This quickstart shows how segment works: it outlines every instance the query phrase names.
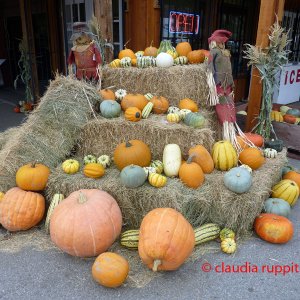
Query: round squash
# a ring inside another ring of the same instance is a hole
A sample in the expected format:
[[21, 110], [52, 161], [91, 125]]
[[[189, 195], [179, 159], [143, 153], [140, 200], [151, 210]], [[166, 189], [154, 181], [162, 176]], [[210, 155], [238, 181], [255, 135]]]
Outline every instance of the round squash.
[[291, 211], [291, 208], [288, 202], [282, 199], [278, 198], [268, 198], [264, 203], [264, 212], [274, 214], [281, 216], [288, 217]]
[[123, 168], [120, 174], [121, 181], [124, 186], [131, 188], [136, 188], [142, 185], [143, 185], [147, 178], [147, 175], [143, 168], [139, 166], [134, 165], [130, 165]]
[[113, 288], [121, 286], [126, 279], [128, 275], [129, 271], [129, 265], [127, 260], [121, 256], [115, 253], [110, 252], [106, 252], [99, 255], [94, 262], [92, 269], [92, 276], [95, 281], [100, 284], [106, 287]]
[[149, 147], [143, 141], [137, 140], [130, 140], [130, 141], [119, 144], [116, 148], [114, 152], [114, 162], [119, 170], [121, 170], [125, 167], [132, 164], [137, 165], [143, 167], [149, 166], [151, 159], [151, 152]]
[[214, 169], [214, 163], [212, 158], [210, 154], [204, 146], [200, 145], [196, 145], [189, 150], [188, 154], [189, 156], [193, 156], [193, 161], [199, 165], [204, 173], [206, 174], [210, 174]]
[[163, 160], [164, 172], [166, 176], [170, 177], [174, 177], [178, 176], [179, 171], [182, 161], [182, 157], [180, 147], [176, 144], [169, 144], [164, 147], [163, 156]]
[[180, 109], [188, 109], [192, 111], [190, 112], [198, 112], [198, 106], [196, 102], [189, 98], [185, 98], [179, 101], [179, 105], [178, 105]]
[[85, 176], [96, 179], [99, 178], [101, 178], [105, 173], [105, 169], [102, 164], [96, 163], [91, 163], [86, 165], [85, 166], [83, 172]]
[[149, 56], [156, 57], [157, 55], [157, 53], [158, 49], [156, 47], [152, 46], [152, 41], [150, 45], [150, 46], [145, 49], [144, 52], [144, 56]]
[[257, 235], [262, 239], [271, 243], [280, 244], [286, 243], [292, 239], [294, 231], [292, 222], [287, 219], [287, 218], [273, 214], [263, 213], [258, 216], [255, 220], [254, 225], [254, 229]]
[[175, 113], [168, 113], [167, 116], [167, 121], [170, 123], [179, 123], [181, 119], [181, 116], [179, 114]]
[[125, 110], [130, 107], [135, 107], [139, 109], [141, 111], [143, 111], [144, 107], [147, 105], [148, 101], [144, 95], [140, 94], [128, 94], [122, 99], [121, 104], [121, 106], [123, 111], [127, 111]]
[[292, 170], [287, 172], [283, 175], [283, 179], [288, 179], [293, 181], [297, 183], [299, 190], [300, 188], [300, 173]]
[[192, 50], [194, 51], [190, 51], [187, 55], [188, 60], [190, 64], [194, 64], [203, 63], [205, 59], [205, 54], [200, 50]]
[[112, 90], [108, 89], [103, 89], [98, 92], [104, 101], [105, 100], [115, 100], [115, 94]]
[[50, 173], [50, 169], [46, 166], [42, 164], [34, 162], [33, 163], [27, 164], [19, 168], [16, 174], [16, 183], [18, 187], [24, 190], [29, 191], [41, 191], [45, 189], [48, 179]]
[[156, 58], [156, 63], [157, 67], [165, 68], [172, 67], [174, 63], [174, 59], [171, 54], [166, 53], [162, 52], [158, 54]]
[[282, 115], [286, 114], [286, 113], [290, 108], [290, 107], [283, 105], [281, 106], [280, 107], [280, 111], [282, 114]]
[[143, 262], [145, 264], [154, 271], [161, 270], [175, 270], [179, 268], [190, 255], [194, 249], [195, 241], [195, 234], [193, 229], [189, 222], [178, 212], [171, 208], [156, 208], [148, 213], [143, 219], [140, 228], [138, 248], [139, 255]]
[[296, 117], [300, 117], [300, 110], [295, 108], [291, 108], [287, 110], [286, 113], [288, 115], [290, 115]]
[[179, 56], [187, 56], [190, 51], [191, 53], [192, 49], [192, 48], [189, 42], [181, 42], [176, 45], [176, 52], [177, 52]]
[[239, 156], [239, 159], [242, 164], [246, 164], [247, 165], [254, 170], [258, 169], [259, 168], [265, 163], [265, 159], [262, 153], [259, 149], [255, 148], [247, 148], [242, 151]]
[[164, 169], [163, 162], [159, 160], [152, 160], [150, 164], [150, 167], [154, 167], [156, 169], [156, 173], [160, 174], [162, 173]]
[[297, 118], [295, 116], [286, 114], [283, 116], [284, 122], [291, 124], [295, 124], [297, 122]]
[[104, 168], [105, 169], [109, 167], [111, 163], [111, 160], [109, 156], [107, 155], [101, 155], [101, 156], [97, 158], [97, 163], [102, 165]]
[[130, 107], [125, 110], [125, 118], [130, 121], [134, 122], [138, 122], [142, 117], [142, 113], [138, 108], [134, 107]]
[[276, 140], [272, 139], [270, 140], [266, 140], [264, 143], [264, 147], [267, 148], [275, 149], [277, 152], [281, 152], [283, 149], [283, 141], [278, 139]]
[[191, 112], [186, 115], [185, 114], [184, 122], [185, 124], [194, 128], [198, 128], [200, 129], [204, 127], [206, 122], [206, 120], [204, 116], [200, 113], [199, 112], [195, 113]]
[[115, 118], [120, 116], [121, 112], [121, 107], [119, 103], [117, 101], [113, 100], [104, 100], [106, 101], [102, 101], [100, 105], [100, 111], [103, 117], [106, 118]]
[[9, 231], [14, 231], [27, 230], [38, 224], [42, 219], [44, 215], [45, 209], [45, 199], [41, 194], [29, 191], [24, 191], [18, 187], [14, 187], [7, 191], [4, 196], [0, 204], [0, 224]]
[[68, 159], [63, 162], [62, 167], [63, 171], [67, 174], [74, 174], [79, 171], [80, 166], [79, 162], [77, 160], [73, 159]]
[[95, 163], [97, 162], [97, 158], [93, 155], [89, 154], [90, 155], [85, 155], [84, 158], [84, 165], [91, 163]]
[[237, 247], [236, 244], [235, 240], [231, 238], [227, 238], [221, 241], [221, 249], [224, 253], [231, 254], [235, 252]]
[[150, 102], [154, 104], [153, 105], [152, 111], [156, 114], [162, 114], [167, 112], [169, 107], [169, 101], [164, 97], [155, 96], [151, 98]]
[[288, 179], [283, 179], [285, 180], [282, 180], [274, 186], [272, 188], [272, 197], [274, 198], [278, 198], [282, 199], [286, 201], [292, 206], [294, 206], [298, 199], [299, 195], [299, 188], [297, 184], [293, 181]]
[[167, 113], [170, 114], [180, 114], [180, 109], [178, 107], [174, 106], [169, 106]]
[[231, 191], [240, 194], [249, 191], [250, 188], [252, 184], [252, 177], [250, 173], [244, 168], [238, 167], [237, 167], [230, 169], [224, 176], [224, 183], [227, 188]]
[[118, 59], [120, 59], [120, 60], [125, 57], [128, 57], [132, 59], [136, 59], [136, 57], [134, 53], [131, 49], [127, 49], [125, 46], [125, 49], [121, 50], [118, 55]]
[[264, 156], [267, 158], [276, 158], [277, 154], [277, 150], [270, 148], [265, 148], [263, 152]]
[[236, 151], [230, 142], [223, 140], [225, 141], [220, 141], [214, 144], [212, 151], [212, 157], [214, 162], [215, 168], [222, 171], [226, 171], [236, 166], [238, 162], [238, 157]]
[[105, 251], [109, 248], [120, 234], [122, 226], [122, 217], [120, 209], [115, 199], [107, 193], [98, 189], [82, 189], [72, 193], [65, 199], [54, 209], [50, 222], [50, 232], [51, 240], [63, 251], [71, 255], [81, 257], [91, 257], [96, 256]]
[[233, 239], [235, 239], [235, 232], [231, 229], [226, 227], [224, 228], [220, 231], [220, 236], [219, 234], [221, 241], [222, 241], [228, 238]]
[[149, 184], [157, 188], [164, 187], [166, 185], [167, 181], [167, 177], [157, 173], [150, 173], [148, 178]]

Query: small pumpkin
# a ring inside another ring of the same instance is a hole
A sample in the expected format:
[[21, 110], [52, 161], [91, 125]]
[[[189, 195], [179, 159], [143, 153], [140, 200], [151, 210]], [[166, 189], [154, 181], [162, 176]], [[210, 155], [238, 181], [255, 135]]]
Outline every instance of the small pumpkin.
[[280, 244], [286, 243], [292, 239], [294, 231], [293, 225], [291, 221], [286, 218], [282, 216], [274, 215], [276, 214], [263, 213], [258, 216], [255, 220], [254, 225], [254, 229], [257, 235], [262, 239], [271, 243]]
[[277, 154], [277, 150], [270, 148], [265, 148], [263, 152], [265, 157], [268, 158], [276, 158]]
[[156, 114], [162, 114], [167, 112], [169, 107], [169, 102], [165, 97], [161, 97], [155, 96], [151, 98], [150, 102], [154, 104], [153, 105], [152, 111]]
[[0, 202], [0, 224], [6, 229], [13, 232], [16, 231], [27, 230], [38, 224], [42, 219], [44, 215], [45, 209], [45, 199], [41, 194], [29, 191], [25, 191], [18, 187], [13, 187], [6, 192], [3, 199]]
[[110, 89], [103, 89], [98, 92], [104, 101], [105, 100], [115, 100], [115, 93]]
[[205, 59], [205, 54], [200, 50], [192, 50], [194, 51], [190, 51], [187, 55], [188, 60], [190, 64], [194, 64], [203, 63]]
[[188, 109], [192, 111], [190, 112], [198, 112], [199, 109], [197, 103], [193, 100], [189, 98], [185, 98], [179, 101], [179, 105], [178, 105], [180, 109]]
[[186, 65], [188, 62], [188, 60], [186, 56], [178, 56], [178, 57], [174, 59], [174, 64], [177, 65]]
[[83, 172], [85, 176], [96, 179], [99, 178], [100, 178], [105, 174], [105, 170], [102, 164], [96, 163], [90, 163], [85, 166]]
[[87, 155], [85, 156], [84, 157], [84, 163], [85, 165], [91, 163], [95, 163], [97, 162], [97, 158], [93, 155]]
[[180, 114], [180, 108], [179, 108], [175, 106], [169, 106], [167, 113], [169, 114], [174, 113]]
[[156, 63], [157, 67], [165, 68], [172, 67], [174, 63], [174, 59], [173, 59], [172, 55], [171, 55], [167, 53], [161, 52], [163, 53], [159, 53], [156, 58]]
[[54, 195], [50, 203], [47, 213], [45, 224], [45, 229], [46, 233], [49, 233], [50, 225], [50, 220], [53, 212], [56, 206], [65, 198], [63, 194], [59, 194], [59, 193]]
[[157, 188], [164, 187], [166, 185], [167, 181], [167, 177], [157, 173], [153, 173], [153, 172], [149, 174], [148, 180], [151, 185]]
[[281, 106], [280, 107], [280, 111], [282, 114], [282, 115], [286, 114], [286, 113], [290, 108], [290, 107], [283, 105]]
[[149, 166], [151, 159], [151, 152], [149, 146], [144, 143], [143, 141], [137, 140], [130, 140], [130, 141], [119, 144], [116, 148], [114, 152], [114, 162], [119, 170], [121, 170], [125, 167], [132, 164], [137, 165], [143, 167]]
[[115, 288], [121, 286], [125, 281], [128, 275], [129, 271], [129, 265], [127, 260], [123, 257], [115, 253], [111, 252], [106, 252], [99, 255], [94, 262], [92, 268], [92, 276], [95, 281], [103, 286], [111, 288]]
[[167, 121], [171, 123], [179, 123], [181, 119], [180, 115], [176, 113], [171, 113], [167, 114]]
[[235, 240], [231, 238], [227, 238], [223, 240], [222, 239], [221, 245], [221, 249], [224, 253], [231, 254], [235, 252], [237, 248]]
[[286, 201], [292, 206], [294, 206], [298, 199], [299, 195], [299, 189], [298, 185], [293, 181], [288, 179], [284, 179], [272, 187], [272, 197], [274, 198], [278, 198], [282, 199]]
[[78, 172], [80, 167], [80, 165], [78, 161], [74, 159], [67, 159], [62, 163], [62, 167], [63, 171], [67, 174], [74, 174]]
[[164, 147], [163, 156], [163, 160], [164, 172], [166, 176], [170, 177], [174, 177], [178, 176], [179, 171], [182, 161], [182, 157], [180, 147], [176, 144], [169, 144]]
[[300, 110], [295, 108], [291, 108], [287, 110], [286, 113], [288, 115], [290, 115], [296, 117], [300, 117]]
[[226, 171], [229, 170], [237, 165], [238, 161], [238, 157], [236, 151], [233, 146], [229, 141], [220, 141], [214, 144], [213, 146], [212, 153], [212, 157], [214, 162], [215, 168], [222, 171]]
[[27, 164], [19, 168], [16, 173], [16, 183], [18, 187], [24, 190], [29, 191], [41, 191], [45, 189], [48, 179], [50, 173], [50, 169], [46, 166], [42, 164], [34, 162], [33, 163]]
[[291, 208], [288, 202], [282, 199], [278, 198], [268, 198], [264, 203], [264, 209], [263, 207], [264, 212], [274, 214], [281, 216], [288, 217], [291, 211]]
[[154, 271], [163, 270], [175, 270], [179, 268], [191, 254], [194, 248], [195, 242], [195, 234], [193, 229], [189, 222], [178, 212], [174, 209], [170, 208], [156, 208], [151, 211], [143, 218], [140, 229], [138, 248], [139, 255], [143, 262], [145, 264]]
[[252, 184], [252, 178], [251, 174], [244, 168], [237, 167], [230, 169], [224, 176], [224, 185], [231, 191], [239, 194], [247, 192], [250, 188]]
[[225, 240], [226, 238], [235, 239], [235, 232], [229, 228], [226, 227], [224, 228], [220, 231], [220, 237], [221, 241]]
[[181, 42], [176, 45], [176, 52], [177, 52], [179, 56], [187, 56], [188, 53], [192, 51], [192, 48], [189, 42]]
[[106, 118], [115, 118], [120, 116], [121, 112], [121, 107], [119, 103], [117, 101], [113, 100], [104, 100], [106, 101], [102, 101], [100, 105], [100, 111], [103, 117]]
[[297, 184], [299, 189], [300, 189], [300, 173], [293, 170], [291, 170], [287, 172], [283, 175], [283, 179], [288, 179], [293, 181]]
[[127, 91], [124, 89], [119, 89], [115, 92], [115, 96], [116, 100], [120, 102], [127, 94]]
[[180, 112], [181, 119], [184, 120], [187, 114], [188, 114], [192, 111], [188, 109], [181, 109]]
[[101, 156], [97, 158], [97, 163], [102, 165], [105, 169], [109, 167], [111, 163], [111, 160], [109, 156], [107, 155], [101, 155]]
[[150, 167], [154, 167], [156, 169], [156, 173], [161, 174], [163, 172], [164, 168], [163, 162], [159, 160], [152, 160], [150, 164]]
[[283, 117], [284, 122], [291, 124], [295, 124], [297, 122], [297, 118], [295, 116], [287, 114], [286, 113]]
[[240, 162], [247, 165], [254, 170], [255, 170], [261, 167], [265, 162], [265, 158], [263, 157], [262, 153], [259, 149], [255, 148], [246, 148], [240, 153], [239, 158]]
[[121, 50], [118, 55], [118, 57], [120, 60], [125, 57], [128, 57], [132, 59], [135, 59], [136, 57], [133, 51], [132, 50], [125, 47], [125, 49]]
[[255, 133], [247, 132], [243, 134], [246, 136], [245, 137], [257, 147], [262, 147], [264, 143], [264, 138], [260, 135]]
[[156, 173], [156, 168], [149, 166], [147, 167], [143, 167], [144, 170], [146, 174], [147, 178], [149, 178], [149, 175], [152, 173]]
[[200, 145], [197, 145], [193, 147], [188, 151], [189, 156], [193, 156], [193, 161], [197, 163], [202, 169], [205, 174], [210, 174], [214, 169], [214, 163], [212, 158], [210, 154], [204, 146]]
[[142, 111], [147, 104], [148, 102], [144, 95], [140, 94], [128, 94], [122, 99], [121, 104], [122, 109], [124, 112], [127, 108], [131, 107], [135, 107]]
[[206, 123], [206, 119], [205, 118], [202, 114], [198, 112], [196, 113], [190, 112], [185, 116], [184, 121], [185, 124], [194, 128], [198, 128], [200, 129], [204, 127]]
[[152, 46], [152, 42], [154, 41], [152, 41], [149, 47], [147, 47], [144, 51], [144, 56], [151, 56], [156, 57], [157, 55], [157, 53], [158, 49], [156, 47]]
[[134, 122], [138, 122], [142, 117], [142, 113], [138, 108], [134, 107], [130, 107], [125, 110], [125, 118], [130, 121]]
[[275, 149], [277, 152], [281, 152], [283, 149], [283, 141], [278, 139], [275, 140], [273, 139], [269, 140], [266, 140], [264, 143], [264, 147], [267, 148]]
[[130, 165], [123, 168], [120, 174], [121, 182], [124, 186], [131, 188], [136, 188], [142, 185], [143, 185], [147, 178], [147, 176], [143, 168], [139, 166], [134, 165]]

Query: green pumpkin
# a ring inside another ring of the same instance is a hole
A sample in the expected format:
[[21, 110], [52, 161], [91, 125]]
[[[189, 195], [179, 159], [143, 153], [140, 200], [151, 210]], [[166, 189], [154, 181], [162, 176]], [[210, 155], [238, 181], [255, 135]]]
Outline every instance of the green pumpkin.
[[184, 122], [185, 124], [194, 128], [203, 128], [205, 125], [205, 118], [201, 113], [195, 112], [197, 113], [189, 112], [184, 118]]
[[268, 141], [266, 139], [264, 142], [264, 146], [265, 148], [269, 148], [277, 150], [277, 152], [281, 152], [283, 149], [283, 141], [278, 139], [276, 140], [273, 139]]
[[286, 114], [289, 115], [295, 116], [296, 117], [300, 117], [300, 110], [298, 109], [290, 109], [288, 110], [287, 110]]
[[141, 186], [146, 181], [147, 177], [147, 176], [143, 168], [139, 166], [134, 165], [130, 165], [124, 168], [123, 168], [120, 174], [121, 178], [121, 182], [127, 187], [131, 188], [135, 188]]
[[252, 177], [250, 173], [244, 168], [238, 167], [234, 167], [236, 168], [233, 168], [224, 175], [224, 183], [225, 185], [229, 190], [239, 194], [246, 192], [249, 190], [252, 184]]
[[263, 207], [264, 212], [274, 214], [281, 216], [288, 217], [291, 211], [291, 208], [290, 204], [286, 201], [282, 199], [278, 198], [268, 198], [264, 203], [264, 209]]
[[121, 113], [121, 107], [119, 103], [117, 101], [113, 100], [104, 100], [100, 105], [100, 110], [103, 117], [108, 118], [112, 118], [119, 117]]

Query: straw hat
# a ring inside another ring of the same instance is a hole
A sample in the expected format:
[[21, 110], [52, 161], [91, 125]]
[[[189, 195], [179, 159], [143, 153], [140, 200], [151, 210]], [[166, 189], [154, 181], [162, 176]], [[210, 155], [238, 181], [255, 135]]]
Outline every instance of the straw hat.
[[76, 40], [79, 37], [83, 34], [85, 34], [89, 36], [92, 40], [95, 39], [96, 35], [92, 33], [86, 22], [75, 22], [73, 25], [73, 33], [70, 39], [72, 41]]

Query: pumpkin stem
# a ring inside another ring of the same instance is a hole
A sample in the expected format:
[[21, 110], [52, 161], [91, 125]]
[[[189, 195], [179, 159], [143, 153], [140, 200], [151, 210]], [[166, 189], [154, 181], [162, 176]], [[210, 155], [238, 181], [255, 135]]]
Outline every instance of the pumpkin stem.
[[31, 164], [31, 168], [35, 168], [37, 163], [37, 161], [33, 161]]
[[150, 44], [150, 47], [152, 47], [153, 41], [153, 39]]
[[124, 44], [124, 48], [127, 49], [126, 47], [127, 45], [130, 41], [130, 39]]
[[79, 194], [78, 203], [82, 204], [86, 202], [87, 200], [87, 198], [80, 190]]
[[132, 145], [128, 140], [125, 145], [127, 147], [131, 147]]
[[186, 162], [188, 164], [192, 163], [194, 158], [196, 155], [195, 154], [191, 154], [188, 158]]
[[154, 260], [152, 271], [153, 270], [155, 273], [157, 270], [158, 266], [162, 264], [162, 261], [158, 259]]

